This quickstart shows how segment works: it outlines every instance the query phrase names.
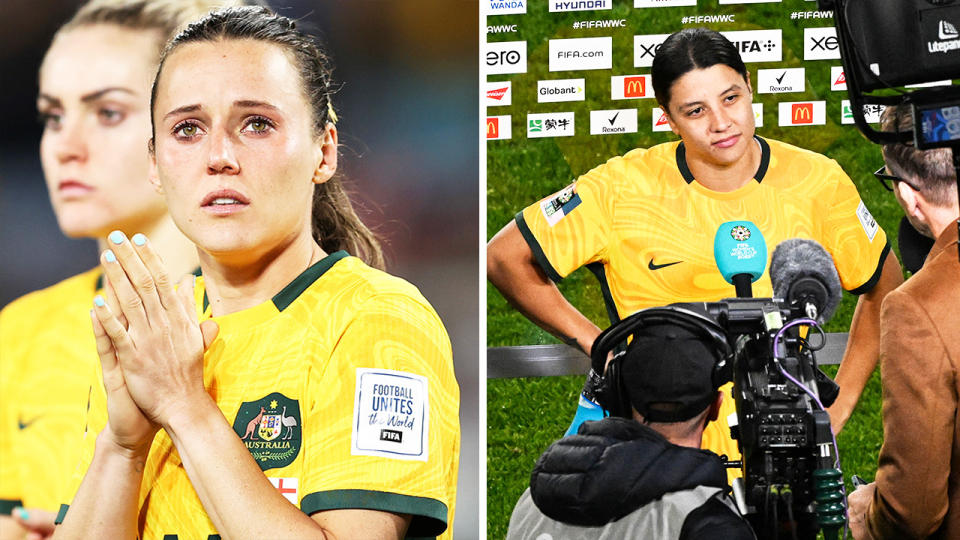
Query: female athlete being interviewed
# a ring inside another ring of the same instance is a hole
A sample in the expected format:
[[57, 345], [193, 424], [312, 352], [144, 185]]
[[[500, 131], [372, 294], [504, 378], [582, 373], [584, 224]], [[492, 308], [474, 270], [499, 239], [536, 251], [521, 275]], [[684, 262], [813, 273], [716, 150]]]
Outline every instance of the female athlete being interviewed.
[[412, 285], [370, 267], [344, 250], [379, 259], [379, 248], [354, 213], [336, 178], [337, 132], [332, 118], [330, 72], [324, 54], [287, 19], [262, 8], [234, 8], [215, 13], [191, 25], [167, 46], [153, 89], [155, 184], [162, 190], [174, 221], [198, 247], [203, 277], [175, 288], [147, 237], [112, 233], [101, 261], [115, 298], [94, 299], [93, 321], [106, 391], [106, 425], [97, 439], [89, 468], [55, 538], [158, 538], [168, 534], [196, 538], [219, 534], [226, 538], [394, 538], [440, 535], [451, 528], [459, 447], [458, 400], [449, 340], [435, 312]]
[[[860, 296], [839, 376], [840, 394], [830, 411], [833, 426], [838, 432], [851, 413], [878, 357], [880, 300], [903, 280], [895, 257], [887, 257], [889, 247], [884, 233], [870, 217], [851, 180], [833, 160], [809, 151], [756, 136], [749, 75], [736, 48], [720, 33], [702, 28], [682, 30], [669, 36], [658, 49], [651, 71], [656, 97], [680, 141], [634, 150], [590, 170], [564, 190], [524, 209], [488, 243], [488, 277], [510, 302], [540, 327], [589, 353], [600, 329], [565, 300], [554, 283], [581, 266], [589, 265], [600, 278], [612, 322], [644, 308], [678, 302], [714, 301], [735, 295], [734, 288], [723, 280], [713, 260], [713, 238], [721, 222], [750, 219], [761, 231], [771, 252], [780, 241], [795, 237], [815, 239], [831, 253], [844, 288]], [[734, 403], [727, 398], [719, 417], [704, 433], [703, 447], [733, 458], [740, 455], [725, 423]], [[572, 432], [584, 417], [595, 418], [603, 414], [589, 401], [592, 377], [588, 379]], [[752, 288], [756, 296], [772, 296], [772, 286], [766, 273]]]

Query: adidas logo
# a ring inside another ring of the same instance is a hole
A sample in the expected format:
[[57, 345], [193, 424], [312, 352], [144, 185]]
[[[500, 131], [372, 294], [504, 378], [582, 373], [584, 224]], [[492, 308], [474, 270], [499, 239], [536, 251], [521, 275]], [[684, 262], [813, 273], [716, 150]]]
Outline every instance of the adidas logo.
[[939, 23], [939, 39], [945, 40], [948, 39], [955, 39], [960, 37], [960, 32], [958, 32], [955, 26], [949, 22], [942, 19]]

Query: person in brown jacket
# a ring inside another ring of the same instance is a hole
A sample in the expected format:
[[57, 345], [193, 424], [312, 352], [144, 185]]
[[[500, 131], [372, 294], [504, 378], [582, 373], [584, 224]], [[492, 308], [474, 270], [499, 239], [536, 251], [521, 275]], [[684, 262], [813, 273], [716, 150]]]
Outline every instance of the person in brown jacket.
[[[958, 203], [956, 178], [950, 149], [918, 150], [910, 145], [892, 144], [882, 147], [887, 171], [876, 174], [881, 181], [887, 180], [911, 224], [922, 233], [936, 240], [919, 272], [884, 298], [881, 311], [880, 357], [883, 394], [884, 441], [875, 482], [860, 487], [849, 496], [850, 529], [856, 539], [960, 538], [960, 375], [960, 325], [957, 313], [960, 303], [960, 263], [958, 259]], [[909, 107], [887, 108], [882, 118], [883, 129], [890, 131], [911, 129], [912, 124]]]

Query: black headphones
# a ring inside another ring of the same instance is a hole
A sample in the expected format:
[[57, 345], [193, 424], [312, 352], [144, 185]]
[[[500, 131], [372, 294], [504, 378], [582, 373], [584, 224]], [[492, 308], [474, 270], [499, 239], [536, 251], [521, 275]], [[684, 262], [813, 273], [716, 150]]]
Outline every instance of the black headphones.
[[597, 373], [603, 373], [600, 384], [596, 391], [596, 398], [599, 403], [611, 416], [632, 417], [632, 406], [623, 382], [621, 364], [627, 353], [623, 352], [617, 354], [607, 365], [606, 360], [609, 352], [626, 340], [627, 337], [648, 326], [671, 325], [680, 327], [710, 342], [720, 358], [715, 364], [711, 377], [716, 388], [731, 380], [733, 350], [722, 327], [708, 315], [695, 311], [700, 304], [687, 304], [648, 308], [637, 312], [604, 330], [597, 338], [592, 346], [591, 357], [592, 369]]

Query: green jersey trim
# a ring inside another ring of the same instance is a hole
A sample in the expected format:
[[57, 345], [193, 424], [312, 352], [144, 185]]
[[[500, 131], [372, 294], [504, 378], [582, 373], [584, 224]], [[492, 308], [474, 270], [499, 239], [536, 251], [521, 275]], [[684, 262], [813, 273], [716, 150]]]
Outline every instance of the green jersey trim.
[[[764, 139], [758, 136], [754, 135], [754, 139], [759, 144], [761, 151], [761, 159], [756, 172], [754, 178], [758, 183], [762, 182], [769, 167], [771, 152], [769, 145]], [[676, 161], [677, 167], [681, 175], [688, 185], [692, 183], [695, 179], [687, 163], [684, 143], [681, 141], [678, 145], [676, 151]]]
[[861, 295], [868, 292], [874, 288], [880, 277], [885, 263], [885, 260], [889, 253], [891, 248], [888, 240], [887, 241], [880, 255], [876, 269], [870, 278], [862, 285], [849, 291], [847, 291], [854, 295]]
[[16, 499], [17, 500], [10, 499], [0, 499], [0, 515], [11, 515], [14, 508], [23, 506], [22, 500]]
[[328, 255], [308, 268], [273, 297], [272, 300], [277, 309], [282, 312], [285, 309], [311, 285], [332, 267], [335, 263], [349, 255], [346, 251], [341, 250]]
[[516, 214], [515, 221], [522, 236], [530, 248], [536, 260], [551, 280], [558, 283], [563, 279], [555, 269], [547, 258], [541, 246], [526, 223], [522, 211]]
[[319, 511], [341, 509], [364, 509], [382, 511], [400, 514], [411, 514], [413, 518], [407, 532], [407, 538], [438, 536], [447, 528], [447, 505], [434, 499], [370, 490], [346, 489], [310, 493], [301, 499], [300, 508], [305, 514], [310, 515]]
[[60, 508], [57, 515], [55, 519], [55, 524], [58, 525], [62, 523], [66, 515], [70, 505], [66, 504], [61, 504]]

